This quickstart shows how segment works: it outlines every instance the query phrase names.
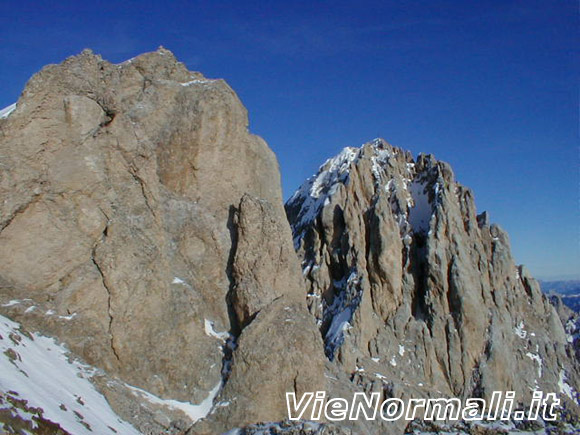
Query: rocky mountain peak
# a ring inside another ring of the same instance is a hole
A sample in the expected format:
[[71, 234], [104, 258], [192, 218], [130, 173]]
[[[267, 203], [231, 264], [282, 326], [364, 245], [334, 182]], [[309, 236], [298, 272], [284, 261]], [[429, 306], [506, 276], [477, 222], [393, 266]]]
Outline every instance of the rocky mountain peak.
[[[231, 404], [217, 411], [211, 431], [285, 417], [284, 395], [273, 401], [279, 390], [292, 391], [322, 382], [323, 354], [319, 336], [302, 298], [302, 280], [283, 208], [277, 159], [262, 139], [249, 133], [247, 112], [235, 93], [223, 80], [206, 79], [199, 73], [190, 71], [167, 50], [162, 48], [115, 65], [88, 50], [57, 65], [46, 66], [30, 80], [13, 110], [6, 111], [0, 121], [0, 267], [0, 313], [31, 331], [54, 337], [104, 377], [99, 386], [117, 413], [147, 433], [160, 433], [181, 418], [192, 423], [207, 415], [221, 399]], [[313, 363], [304, 368], [299, 358], [288, 357], [286, 344], [293, 336], [302, 337]], [[272, 342], [265, 342], [261, 333], [278, 328]], [[286, 306], [292, 312], [293, 324], [283, 324]], [[252, 389], [250, 382], [274, 388]], [[263, 360], [270, 362], [270, 370], [260, 369]], [[40, 396], [29, 399], [42, 407]]]
[[[476, 395], [486, 397], [495, 389], [514, 389], [525, 399], [533, 390], [560, 391], [559, 380], [563, 372], [568, 379], [577, 379], [578, 369], [566, 340], [565, 331], [553, 307], [541, 293], [536, 282], [523, 267], [515, 265], [510, 252], [508, 235], [498, 226], [490, 223], [488, 213], [477, 215], [472, 191], [456, 182], [450, 166], [431, 155], [420, 154], [415, 160], [410, 153], [392, 146], [380, 138], [357, 148], [346, 148], [321, 166], [318, 172], [304, 183], [285, 205], [293, 231], [295, 247], [302, 260], [303, 273], [307, 280], [307, 299], [310, 311], [317, 321], [324, 340], [327, 357], [365, 391], [378, 389], [389, 378], [389, 393], [396, 396], [416, 390], [438, 392], [454, 396]], [[516, 332], [521, 324], [527, 331], [524, 339]]]

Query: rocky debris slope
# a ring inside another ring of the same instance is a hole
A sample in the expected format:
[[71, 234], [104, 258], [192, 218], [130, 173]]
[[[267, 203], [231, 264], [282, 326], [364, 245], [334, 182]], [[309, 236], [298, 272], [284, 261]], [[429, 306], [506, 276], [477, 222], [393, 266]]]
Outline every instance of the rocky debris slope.
[[[324, 360], [321, 339], [304, 303], [300, 270], [284, 213], [276, 158], [262, 139], [248, 133], [248, 114], [236, 95], [223, 80], [211, 80], [188, 70], [167, 50], [161, 48], [115, 66], [86, 50], [58, 65], [48, 65], [30, 80], [17, 104], [2, 113], [0, 125], [0, 312], [31, 330], [57, 337], [71, 352], [117, 380], [100, 384], [117, 412], [139, 428], [143, 421], [135, 416], [148, 396], [194, 404], [210, 402], [208, 412], [221, 402], [220, 411], [207, 417], [216, 424], [232, 427], [285, 418], [284, 397], [278, 392], [304, 388], [322, 379]], [[310, 353], [313, 362], [305, 366], [288, 345], [295, 342], [298, 350]], [[127, 385], [145, 390], [138, 398]], [[252, 405], [236, 403], [235, 399], [249, 401]]]
[[307, 299], [310, 312], [317, 321], [336, 380], [334, 388], [346, 395], [349, 389], [381, 392], [384, 396], [401, 398], [433, 396], [490, 398], [493, 391], [515, 391], [521, 405], [529, 404], [533, 390], [558, 393], [569, 409], [577, 413], [579, 377], [579, 367], [562, 321], [525, 267], [515, 265], [511, 255], [508, 236], [498, 225], [490, 224], [487, 212], [477, 215], [472, 191], [456, 182], [450, 165], [422, 153], [415, 160], [410, 153], [377, 139], [358, 148], [346, 148], [337, 156], [327, 161], [286, 203], [286, 211], [293, 229], [295, 247], [302, 260], [303, 273], [307, 280]]

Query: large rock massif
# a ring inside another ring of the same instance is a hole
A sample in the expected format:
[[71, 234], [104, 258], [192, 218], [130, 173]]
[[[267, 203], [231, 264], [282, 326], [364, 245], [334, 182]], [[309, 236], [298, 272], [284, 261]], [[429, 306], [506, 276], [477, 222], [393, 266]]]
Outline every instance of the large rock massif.
[[[574, 353], [578, 324], [569, 321], [569, 311], [554, 309], [524, 267], [513, 265], [507, 235], [484, 214], [477, 216], [471, 191], [456, 183], [448, 165], [423, 154], [417, 158], [380, 140], [344, 151], [326, 163], [283, 207], [277, 159], [262, 139], [249, 133], [247, 112], [227, 83], [188, 71], [170, 52], [162, 48], [114, 66], [88, 50], [57, 65], [47, 66], [29, 81], [13, 112], [0, 117], [0, 316], [2, 348], [14, 380], [0, 379], [0, 422], [11, 424], [31, 411], [21, 400], [38, 405], [41, 394], [19, 395], [14, 379], [30, 383], [35, 358], [43, 351], [38, 333], [54, 337], [77, 358], [75, 377], [90, 377], [116, 413], [143, 433], [216, 433], [249, 425], [248, 434], [266, 430], [254, 424], [286, 419], [285, 393], [325, 390], [333, 397], [347, 397], [356, 392], [380, 392], [382, 397], [473, 396], [488, 398], [494, 390], [514, 390], [525, 404], [534, 389], [558, 392], [574, 413], [580, 379]], [[70, 422], [50, 420], [59, 407], [37, 420], [73, 432], [99, 422], [94, 413]], [[402, 431], [405, 421], [390, 425], [349, 421], [355, 432]], [[53, 397], [62, 397], [62, 413], [85, 404], [79, 395], [58, 388]], [[309, 430], [336, 434], [351, 428], [311, 425]], [[307, 425], [298, 423], [288, 430], [303, 434]], [[84, 395], [97, 394], [83, 383]], [[51, 357], [57, 366], [67, 361]], [[58, 344], [48, 342], [54, 354]]]
[[[87, 363], [124, 382], [166, 399], [198, 403], [229, 380], [220, 395], [230, 403], [222, 417], [233, 427], [259, 421], [283, 419], [286, 413], [284, 392], [316, 385], [323, 377], [324, 357], [319, 333], [305, 306], [301, 273], [284, 212], [276, 157], [261, 138], [248, 133], [247, 111], [224, 80], [210, 80], [188, 70], [163, 48], [115, 66], [88, 51], [42, 70], [29, 81], [14, 111], [0, 122], [0, 302], [2, 313], [30, 329], [56, 336]], [[311, 356], [311, 364], [303, 365], [301, 351]], [[285, 322], [285, 312], [292, 312], [293, 322]], [[296, 343], [296, 352], [290, 352], [289, 343]]]
[[[574, 338], [566, 332], [563, 320], [525, 268], [514, 264], [507, 235], [498, 225], [490, 224], [487, 212], [477, 216], [472, 192], [456, 182], [451, 167], [429, 155], [420, 154], [417, 159], [381, 139], [377, 139], [358, 148], [346, 148], [337, 156], [327, 161], [287, 202], [286, 209], [293, 228], [295, 247], [302, 258], [303, 272], [308, 281], [307, 296], [310, 311], [317, 321], [325, 342], [325, 351], [339, 375], [344, 375], [364, 391], [380, 391], [391, 397], [479, 397], [490, 399], [493, 391], [514, 391], [521, 405], [530, 404], [532, 391], [557, 392], [572, 412], [577, 412], [577, 395], [570, 385], [579, 385], [579, 367], [574, 355]], [[335, 388], [345, 390], [338, 376]]]

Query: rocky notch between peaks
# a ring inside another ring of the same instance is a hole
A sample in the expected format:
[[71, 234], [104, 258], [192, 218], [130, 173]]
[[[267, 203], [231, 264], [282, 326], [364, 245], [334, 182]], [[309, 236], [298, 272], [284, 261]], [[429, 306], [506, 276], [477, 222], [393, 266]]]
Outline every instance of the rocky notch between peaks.
[[293, 229], [295, 246], [302, 260], [303, 273], [308, 282], [306, 295], [310, 312], [316, 319], [325, 343], [325, 353], [334, 366], [336, 379], [331, 387], [345, 395], [352, 386], [366, 392], [378, 391], [390, 397], [403, 398], [433, 396], [490, 398], [493, 391], [515, 391], [522, 404], [530, 403], [533, 390], [559, 393], [570, 413], [578, 415], [579, 368], [574, 349], [578, 344], [564, 325], [571, 315], [569, 310], [560, 317], [524, 266], [516, 266], [511, 256], [508, 236], [498, 225], [490, 224], [487, 212], [477, 216], [472, 191], [456, 182], [450, 166], [429, 155], [420, 154], [416, 160], [407, 152], [377, 139], [358, 148], [347, 148], [324, 164], [286, 203], [286, 210]]
[[[247, 434], [270, 429], [255, 424], [286, 419], [285, 393], [326, 390], [331, 397], [351, 397], [356, 392], [380, 392], [383, 397], [488, 396], [492, 390], [515, 390], [526, 401], [534, 388], [560, 392], [570, 410], [577, 413], [578, 364], [574, 356], [578, 326], [563, 306], [553, 309], [525, 268], [514, 266], [506, 234], [483, 214], [477, 217], [471, 192], [455, 182], [450, 166], [427, 155], [417, 159], [379, 139], [360, 148], [348, 148], [327, 163], [283, 207], [277, 159], [262, 139], [249, 133], [247, 112], [228, 84], [187, 70], [169, 51], [162, 48], [114, 66], [88, 51], [43, 69], [30, 80], [16, 106], [0, 113], [0, 350], [0, 423], [30, 425], [30, 414], [45, 410], [38, 421], [47, 428], [57, 425], [69, 433], [91, 433], [90, 427], [130, 434], [129, 423], [141, 433], [217, 433], [250, 425]], [[406, 422], [380, 423], [348, 422], [344, 426], [271, 424], [271, 431], [342, 433], [401, 433]], [[43, 369], [58, 379], [58, 386], [50, 382]]]

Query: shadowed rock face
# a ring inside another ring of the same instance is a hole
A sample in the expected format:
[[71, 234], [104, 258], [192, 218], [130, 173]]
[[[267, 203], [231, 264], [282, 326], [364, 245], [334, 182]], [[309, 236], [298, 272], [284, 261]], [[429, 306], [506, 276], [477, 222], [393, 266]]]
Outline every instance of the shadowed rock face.
[[[34, 330], [56, 336], [87, 362], [124, 381], [166, 398], [198, 403], [223, 380], [223, 338], [229, 331], [238, 341], [226, 394], [247, 398], [265, 411], [246, 416], [235, 406], [227, 416], [232, 426], [256, 422], [254, 418], [284, 419], [284, 397], [246, 391], [249, 380], [277, 392], [289, 386], [276, 373], [287, 371], [298, 384], [322, 379], [323, 355], [321, 339], [304, 303], [301, 273], [284, 213], [277, 160], [263, 140], [249, 133], [247, 113], [237, 96], [223, 80], [211, 80], [189, 70], [164, 48], [114, 66], [88, 50], [57, 65], [48, 65], [28, 82], [14, 112], [0, 122], [0, 304], [2, 313]], [[304, 368], [299, 358], [283, 356], [293, 336], [300, 337], [315, 363]], [[279, 325], [286, 306], [292, 309], [294, 321]], [[259, 370], [253, 363], [269, 362], [269, 370]], [[272, 329], [272, 343], [259, 338]]]
[[285, 205], [293, 230], [295, 247], [302, 259], [303, 272], [307, 279], [307, 299], [310, 312], [316, 319], [325, 342], [326, 356], [352, 380], [353, 387], [403, 398], [433, 395], [490, 397], [494, 390], [516, 390], [516, 397], [529, 405], [533, 389], [557, 393], [575, 409], [575, 401], [562, 392], [562, 378], [577, 390], [579, 379], [578, 365], [562, 323], [554, 309], [525, 268], [514, 264], [507, 235], [498, 225], [490, 225], [487, 213], [477, 216], [472, 191], [457, 183], [448, 164], [422, 153], [416, 160], [408, 153], [378, 139], [359, 148], [347, 148], [321, 166], [319, 172], [305, 183]]

